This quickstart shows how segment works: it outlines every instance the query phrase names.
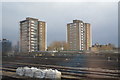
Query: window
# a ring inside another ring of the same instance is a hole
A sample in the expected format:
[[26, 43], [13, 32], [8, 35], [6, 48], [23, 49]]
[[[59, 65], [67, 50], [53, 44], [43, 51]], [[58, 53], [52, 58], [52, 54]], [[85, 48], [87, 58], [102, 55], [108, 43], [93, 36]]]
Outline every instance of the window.
[[43, 29], [41, 28], [40, 28], [41, 30]]
[[42, 34], [41, 32], [40, 34]]
[[70, 43], [72, 43], [71, 41]]
[[74, 26], [78, 25], [76, 24], [78, 23], [74, 23]]
[[42, 32], [42, 30], [39, 31]]

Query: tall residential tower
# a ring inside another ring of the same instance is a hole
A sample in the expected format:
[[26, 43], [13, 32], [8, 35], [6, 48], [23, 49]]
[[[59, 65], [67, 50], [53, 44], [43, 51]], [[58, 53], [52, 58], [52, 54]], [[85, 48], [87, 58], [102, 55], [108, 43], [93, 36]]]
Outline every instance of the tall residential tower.
[[91, 46], [91, 27], [89, 26], [92, 26], [88, 23], [84, 23], [83, 21], [79, 20], [73, 20], [73, 23], [71, 23], [67, 24], [67, 41], [69, 46], [69, 50], [89, 50]]
[[28, 52], [41, 51], [45, 51], [46, 49], [46, 23], [42, 21], [38, 21], [38, 19], [28, 17], [28, 18], [25, 19], [27, 20], [20, 21], [20, 52]]

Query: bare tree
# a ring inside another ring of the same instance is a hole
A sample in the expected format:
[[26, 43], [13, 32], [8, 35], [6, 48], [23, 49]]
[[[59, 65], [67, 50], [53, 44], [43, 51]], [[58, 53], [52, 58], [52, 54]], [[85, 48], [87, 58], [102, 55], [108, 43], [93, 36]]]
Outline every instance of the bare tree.
[[51, 51], [55, 50], [59, 51], [64, 50], [68, 50], [68, 44], [64, 41], [56, 41], [52, 42], [48, 47], [48, 50], [50, 51], [53, 50]]

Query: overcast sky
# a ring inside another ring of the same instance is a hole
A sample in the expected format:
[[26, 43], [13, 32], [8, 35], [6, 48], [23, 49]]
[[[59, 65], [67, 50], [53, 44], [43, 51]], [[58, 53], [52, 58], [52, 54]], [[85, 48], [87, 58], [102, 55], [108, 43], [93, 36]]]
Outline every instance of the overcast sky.
[[72, 3], [68, 2], [44, 2], [34, 3], [36, 2], [30, 3], [25, 3], [5, 2], [7, 3], [2, 3], [2, 34], [3, 38], [6, 38], [13, 42], [13, 44], [17, 44], [16, 43], [19, 39], [19, 30], [20, 26], [19, 25], [19, 21], [24, 20], [25, 20], [26, 17], [31, 17], [36, 18], [47, 23], [47, 43], [49, 44], [54, 41], [66, 41], [66, 27], [67, 23], [71, 23], [74, 19], [82, 20], [83, 22], [90, 23], [92, 28], [92, 42], [93, 44], [99, 42], [97, 43], [104, 44], [111, 43], [117, 45], [118, 43], [118, 3], [116, 2], [76, 2]]

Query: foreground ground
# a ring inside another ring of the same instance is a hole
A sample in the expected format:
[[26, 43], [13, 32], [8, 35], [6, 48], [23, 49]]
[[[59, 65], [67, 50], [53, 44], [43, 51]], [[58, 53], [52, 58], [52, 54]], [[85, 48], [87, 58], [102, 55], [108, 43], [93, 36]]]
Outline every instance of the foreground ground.
[[[42, 54], [44, 55], [34, 56], [21, 56], [7, 57], [3, 57], [3, 68], [5, 68], [4, 71], [7, 68], [12, 69], [12, 70], [18, 67], [23, 66], [30, 66], [30, 67], [34, 66], [38, 67], [47, 68], [57, 69], [61, 71], [62, 71], [65, 76], [63, 76], [62, 80], [67, 79], [66, 74], [67, 74], [69, 80], [70, 76], [72, 78], [70, 75], [74, 76], [75, 77], [76, 75], [76, 79], [74, 80], [85, 80], [83, 79], [88, 80], [104, 80], [101, 76], [105, 76], [105, 80], [113, 80], [117, 80], [117, 78], [112, 78], [118, 76], [116, 70], [117, 72], [119, 67], [118, 64], [118, 55], [116, 54], [75, 54], [57, 53], [53, 53], [49, 55]], [[7, 79], [9, 77], [3, 76], [4, 77], [3, 80]], [[102, 69], [103, 71], [103, 72], [101, 71]], [[14, 80], [14, 78], [12, 79]], [[109, 77], [106, 77], [107, 76]]]

